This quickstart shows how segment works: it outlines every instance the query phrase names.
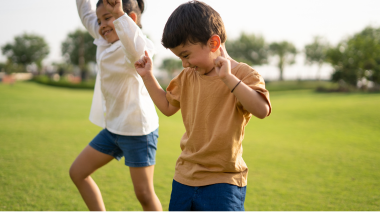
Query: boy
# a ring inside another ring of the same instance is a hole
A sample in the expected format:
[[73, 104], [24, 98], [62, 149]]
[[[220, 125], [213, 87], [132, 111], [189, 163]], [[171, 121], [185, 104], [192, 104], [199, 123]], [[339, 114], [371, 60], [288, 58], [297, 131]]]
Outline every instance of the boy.
[[176, 163], [169, 210], [174, 211], [200, 210], [205, 211], [238, 211], [244, 210], [248, 168], [242, 158], [242, 142], [244, 135], [244, 129], [252, 115], [262, 119], [270, 114], [271, 108], [268, 92], [265, 88], [265, 83], [261, 76], [249, 66], [243, 63], [239, 63], [229, 57], [225, 49], [226, 34], [222, 20], [218, 13], [205, 3], [194, 1], [180, 5], [172, 14], [166, 24], [163, 35], [162, 44], [182, 60], [184, 70], [170, 82], [166, 93], [161, 87], [153, 76], [151, 59], [146, 52], [144, 57], [135, 63], [136, 69], [142, 78], [147, 89], [152, 99], [160, 111], [169, 117], [180, 109], [186, 131], [181, 140], [180, 145], [182, 152]]

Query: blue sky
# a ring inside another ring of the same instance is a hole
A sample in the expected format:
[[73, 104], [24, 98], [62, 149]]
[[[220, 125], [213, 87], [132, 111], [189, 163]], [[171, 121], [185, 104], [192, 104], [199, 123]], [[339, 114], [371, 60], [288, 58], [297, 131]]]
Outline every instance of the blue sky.
[[[232, 39], [238, 37], [241, 32], [260, 34], [264, 36], [268, 42], [287, 40], [295, 44], [297, 48], [301, 50], [305, 44], [310, 43], [314, 35], [320, 35], [325, 37], [333, 44], [337, 44], [340, 40], [361, 30], [366, 26], [371, 25], [375, 27], [380, 27], [380, 14], [378, 10], [380, 6], [380, 1], [376, 0], [267, 0], [236, 0], [232, 1], [216, 0], [203, 0], [218, 11], [224, 20], [227, 31], [228, 37]], [[56, 61], [61, 61], [61, 44], [69, 32], [79, 28], [83, 28], [78, 16], [74, 0], [26, 0], [10, 1], [0, 0], [2, 3], [0, 9], [0, 18], [2, 26], [0, 37], [0, 46], [12, 41], [14, 37], [25, 32], [38, 34], [44, 37], [50, 47], [50, 53], [44, 64]], [[143, 30], [155, 43], [157, 51], [156, 58], [156, 65], [164, 57], [176, 57], [163, 47], [160, 43], [162, 32], [167, 19], [176, 7], [188, 0], [146, 0], [146, 9], [142, 18]], [[290, 67], [288, 74], [302, 73], [305, 69], [303, 65], [303, 58], [299, 55], [294, 71]], [[272, 65], [258, 67], [265, 73], [277, 73], [276, 68]], [[5, 57], [0, 54], [0, 62], [5, 61]], [[328, 67], [324, 67], [327, 75]], [[96, 0], [91, 0], [94, 4]]]

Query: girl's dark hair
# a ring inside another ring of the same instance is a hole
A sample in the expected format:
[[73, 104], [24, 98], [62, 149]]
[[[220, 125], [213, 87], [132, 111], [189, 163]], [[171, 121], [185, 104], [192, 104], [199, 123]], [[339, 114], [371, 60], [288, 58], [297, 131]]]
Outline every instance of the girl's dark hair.
[[[141, 21], [141, 14], [143, 13], [145, 6], [144, 0], [122, 0], [123, 7], [123, 11], [128, 14], [131, 12], [133, 12], [137, 14], [137, 19], [136, 24], [141, 28], [142, 28]], [[101, 5], [103, 5], [103, 0], [98, 0], [96, 7], [97, 8]]]
[[174, 48], [180, 45], [184, 45], [188, 42], [193, 43], [191, 44], [200, 43], [206, 45], [211, 36], [215, 34], [219, 36], [221, 40], [221, 43], [225, 43], [227, 37], [225, 29], [224, 24], [218, 12], [216, 12], [213, 8], [206, 4], [197, 0], [193, 0], [188, 2], [181, 5], [172, 13], [167, 22], [165, 26], [162, 38], [162, 45], [166, 48]]

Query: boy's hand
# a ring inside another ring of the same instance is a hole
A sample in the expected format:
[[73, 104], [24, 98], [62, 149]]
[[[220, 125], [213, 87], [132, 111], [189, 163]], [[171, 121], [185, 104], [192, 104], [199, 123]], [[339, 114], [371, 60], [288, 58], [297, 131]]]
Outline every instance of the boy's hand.
[[218, 56], [214, 61], [215, 69], [218, 76], [222, 79], [226, 78], [227, 76], [231, 74], [231, 65], [230, 60], [227, 59], [225, 55], [224, 51], [222, 47], [220, 47], [221, 56]]
[[148, 75], [152, 74], [152, 67], [153, 69], [152, 63], [153, 65], [151, 58], [149, 56], [147, 51], [145, 51], [145, 56], [142, 57], [142, 58], [135, 62], [134, 66], [139, 75], [143, 78]]
[[113, 15], [115, 19], [117, 19], [125, 14], [123, 10], [122, 4], [122, 0], [103, 0], [103, 4], [108, 12], [109, 12]]

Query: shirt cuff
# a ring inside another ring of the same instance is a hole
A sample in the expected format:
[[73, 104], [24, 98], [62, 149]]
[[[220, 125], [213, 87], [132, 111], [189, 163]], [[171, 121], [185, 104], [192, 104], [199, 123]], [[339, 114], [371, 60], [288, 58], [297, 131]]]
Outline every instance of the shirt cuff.
[[113, 21], [114, 25], [122, 21], [123, 20], [125, 20], [129, 18], [130, 19], [131, 19], [125, 12], [124, 15], [121, 16], [117, 19], [116, 19]]

